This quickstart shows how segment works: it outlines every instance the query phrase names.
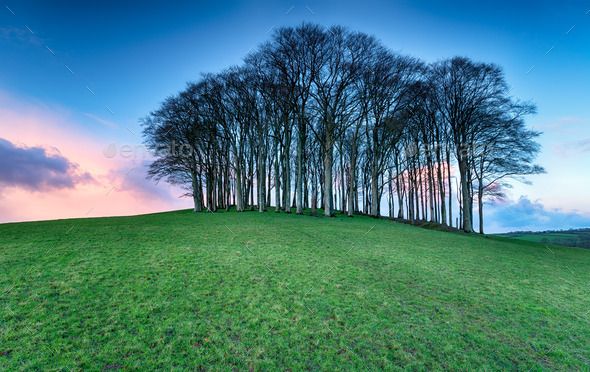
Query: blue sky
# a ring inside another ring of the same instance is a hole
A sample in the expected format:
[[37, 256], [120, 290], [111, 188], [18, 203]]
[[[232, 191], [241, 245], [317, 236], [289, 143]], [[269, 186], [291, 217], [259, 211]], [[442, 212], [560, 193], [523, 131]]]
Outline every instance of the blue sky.
[[[502, 65], [514, 96], [537, 103], [539, 113], [528, 120], [530, 126], [545, 133], [540, 141], [544, 148], [538, 162], [549, 171], [546, 175], [532, 177], [532, 185], [515, 185], [506, 204], [489, 207], [492, 229], [499, 231], [511, 230], [502, 214], [530, 213], [530, 204], [556, 216], [547, 226], [546, 218], [525, 228], [560, 228], [590, 224], [590, 194], [586, 185], [590, 182], [590, 107], [587, 96], [590, 79], [590, 2], [513, 2], [375, 1], [301, 2], [295, 1], [263, 2], [128, 2], [108, 1], [76, 2], [6, 1], [0, 9], [0, 108], [0, 137], [22, 146], [53, 147], [84, 170], [84, 164], [74, 149], [65, 152], [67, 136], [95, 143], [98, 150], [113, 144], [135, 146], [141, 143], [138, 119], [156, 107], [165, 97], [182, 89], [187, 81], [197, 79], [201, 73], [218, 71], [233, 64], [238, 64], [248, 51], [268, 39], [274, 27], [310, 22], [326, 25], [338, 24], [374, 35], [393, 50], [418, 57], [428, 62], [458, 55]], [[109, 164], [87, 166], [113, 175], [141, 161], [134, 156]], [[160, 184], [157, 195], [170, 192], [170, 204], [164, 198], [156, 209], [180, 205], [173, 191]], [[31, 122], [41, 125], [48, 116], [46, 132], [64, 132], [49, 143]], [[27, 219], [39, 216], [13, 215], [0, 208], [4, 220]], [[14, 118], [29, 117], [15, 132]], [[5, 201], [12, 196], [5, 187], [0, 195]], [[559, 218], [560, 214], [577, 216], [573, 219]], [[143, 182], [142, 177], [134, 177], [135, 182]], [[82, 214], [72, 211], [66, 216]]]

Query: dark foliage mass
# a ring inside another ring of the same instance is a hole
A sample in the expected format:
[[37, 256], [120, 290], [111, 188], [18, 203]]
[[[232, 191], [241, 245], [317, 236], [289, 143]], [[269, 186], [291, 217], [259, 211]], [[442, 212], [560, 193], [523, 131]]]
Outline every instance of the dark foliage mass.
[[[350, 215], [361, 212], [375, 216], [386, 215], [415, 221], [422, 220], [457, 226], [468, 232], [472, 232], [474, 200], [478, 203], [480, 233], [483, 232], [483, 201], [501, 196], [506, 179], [542, 172], [542, 168], [532, 163], [540, 148], [535, 139], [540, 134], [525, 127], [524, 117], [534, 112], [535, 106], [512, 99], [501, 68], [493, 64], [480, 63], [458, 57], [428, 65], [414, 58], [394, 53], [372, 36], [338, 27], [325, 28], [317, 25], [304, 24], [298, 27], [285, 27], [276, 31], [271, 39], [245, 58], [243, 65], [229, 68], [221, 73], [204, 75], [199, 81], [188, 84], [185, 90], [167, 99], [143, 121], [145, 142], [156, 156], [148, 174], [154, 178], [185, 186], [194, 200], [195, 210], [225, 208], [235, 204], [238, 211], [256, 207], [261, 213], [273, 204], [276, 211], [301, 213], [308, 207], [314, 215], [320, 207], [328, 217], [337, 209]], [[387, 203], [387, 211], [382, 210], [382, 201]]]

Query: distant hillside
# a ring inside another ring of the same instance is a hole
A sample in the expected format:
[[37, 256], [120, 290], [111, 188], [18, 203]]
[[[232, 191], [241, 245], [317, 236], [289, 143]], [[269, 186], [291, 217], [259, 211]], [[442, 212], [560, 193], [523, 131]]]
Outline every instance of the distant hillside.
[[538, 232], [522, 231], [503, 234], [498, 235], [508, 237], [524, 240], [541, 243], [575, 247], [590, 248], [590, 228], [584, 228], [582, 229], [574, 229], [558, 231], [548, 231]]

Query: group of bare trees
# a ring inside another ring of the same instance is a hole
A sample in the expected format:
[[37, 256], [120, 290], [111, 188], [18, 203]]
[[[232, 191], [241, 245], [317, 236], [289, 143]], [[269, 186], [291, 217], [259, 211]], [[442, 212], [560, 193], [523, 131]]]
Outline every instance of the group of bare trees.
[[[308, 207], [314, 215], [320, 207], [327, 217], [339, 210], [351, 216], [356, 213], [404, 218], [412, 221], [431, 221], [472, 231], [474, 200], [478, 203], [480, 233], [483, 232], [483, 200], [501, 194], [505, 180], [544, 171], [533, 163], [540, 146], [534, 141], [539, 134], [526, 128], [523, 117], [534, 112], [535, 107], [512, 99], [501, 69], [496, 65], [476, 63], [466, 58], [455, 58], [428, 65], [416, 59], [393, 53], [372, 36], [338, 27], [325, 28], [317, 25], [304, 25], [278, 29], [271, 39], [245, 58], [243, 65], [230, 68], [219, 74], [205, 75], [178, 94], [167, 99], [143, 121], [145, 143], [155, 156], [148, 173], [153, 178], [185, 186], [194, 200], [195, 211], [234, 207], [239, 211], [256, 208], [262, 212], [274, 205], [274, 211], [303, 213]], [[453, 218], [453, 205], [457, 206], [458, 217]]]

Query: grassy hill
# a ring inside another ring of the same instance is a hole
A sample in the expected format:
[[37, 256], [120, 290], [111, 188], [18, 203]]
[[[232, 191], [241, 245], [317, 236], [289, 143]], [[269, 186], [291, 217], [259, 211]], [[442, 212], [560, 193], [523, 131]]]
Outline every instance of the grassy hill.
[[589, 227], [584, 229], [575, 229], [559, 231], [528, 232], [517, 232], [502, 234], [500, 235], [502, 236], [541, 243], [567, 246], [574, 247], [590, 248], [590, 231]]
[[583, 369], [590, 366], [590, 250], [546, 246], [528, 242], [433, 231], [366, 217], [343, 217], [327, 218], [255, 212], [203, 214], [182, 211], [144, 216], [69, 220], [0, 225], [0, 370], [29, 369], [216, 369], [378, 369], [382, 368]]

